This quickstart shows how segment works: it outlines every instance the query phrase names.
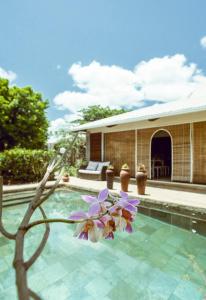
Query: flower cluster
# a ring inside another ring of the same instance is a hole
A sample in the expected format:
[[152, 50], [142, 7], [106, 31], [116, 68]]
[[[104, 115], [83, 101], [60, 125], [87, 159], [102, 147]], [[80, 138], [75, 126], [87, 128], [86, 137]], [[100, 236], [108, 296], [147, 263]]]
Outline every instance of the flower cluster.
[[129, 199], [128, 194], [124, 192], [120, 192], [120, 197], [115, 197], [110, 194], [108, 189], [104, 189], [99, 193], [97, 197], [89, 195], [83, 195], [82, 199], [89, 204], [88, 212], [80, 211], [76, 211], [71, 213], [68, 220], [73, 220], [78, 223], [74, 235], [80, 239], [84, 239], [89, 240], [93, 242], [97, 242], [101, 238], [110, 239], [114, 239], [114, 233], [116, 230], [125, 231], [132, 234], [132, 222], [133, 222], [137, 212], [137, 207], [140, 201], [136, 199]]

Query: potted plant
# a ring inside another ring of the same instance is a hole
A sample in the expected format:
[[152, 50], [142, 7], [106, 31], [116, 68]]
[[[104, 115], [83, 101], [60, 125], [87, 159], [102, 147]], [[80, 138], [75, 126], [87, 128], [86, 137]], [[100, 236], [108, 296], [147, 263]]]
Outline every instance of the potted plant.
[[69, 182], [69, 174], [68, 173], [64, 173], [64, 175], [62, 177], [63, 182]]
[[128, 192], [128, 187], [130, 179], [130, 169], [128, 165], [127, 164], [123, 164], [121, 168], [120, 174], [121, 190], [125, 192]]
[[107, 188], [109, 189], [113, 189], [114, 173], [114, 169], [113, 165], [110, 165], [107, 167], [106, 174]]
[[145, 190], [147, 178], [147, 172], [145, 168], [145, 165], [141, 164], [140, 164], [137, 169], [136, 177], [137, 189], [138, 194], [143, 195], [145, 194]]

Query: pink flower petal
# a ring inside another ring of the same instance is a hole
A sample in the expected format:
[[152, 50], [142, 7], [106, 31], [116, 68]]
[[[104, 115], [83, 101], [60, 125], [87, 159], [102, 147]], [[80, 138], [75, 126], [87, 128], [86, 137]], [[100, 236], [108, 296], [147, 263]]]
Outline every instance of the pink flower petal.
[[105, 201], [108, 197], [109, 191], [108, 189], [105, 189], [101, 191], [100, 192], [98, 196], [98, 201], [101, 202]]
[[125, 199], [128, 199], [128, 194], [126, 192], [120, 191], [120, 196]]
[[84, 201], [88, 203], [92, 203], [98, 200], [97, 199], [97, 198], [93, 196], [89, 195], [83, 195], [81, 196]]
[[100, 205], [97, 201], [96, 203], [92, 204], [89, 209], [88, 214], [89, 216], [93, 216], [99, 214], [99, 213], [101, 209]]
[[89, 240], [92, 242], [98, 242], [98, 241], [100, 237], [100, 235], [97, 228], [96, 227], [95, 225], [93, 228], [89, 230], [88, 235]]
[[110, 202], [106, 201], [104, 203], [105, 207], [110, 207], [112, 204]]
[[86, 232], [82, 231], [79, 236], [78, 238], [81, 239], [88, 240], [88, 232]]
[[83, 231], [85, 225], [85, 221], [84, 223], [81, 223], [77, 224], [74, 234], [75, 237], [78, 237], [81, 232]]
[[105, 227], [104, 222], [99, 220], [95, 220], [93, 221], [97, 227], [102, 229], [103, 228]]
[[110, 239], [108, 240], [114, 239], [114, 235], [113, 232], [109, 232], [109, 234], [104, 238], [106, 239]]
[[136, 212], [137, 210], [138, 209], [134, 206], [130, 204], [129, 204], [124, 207], [124, 208], [129, 211], [132, 212]]
[[105, 224], [110, 220], [113, 218], [107, 214], [103, 216], [100, 218], [100, 221], [104, 223]]
[[128, 202], [133, 205], [137, 205], [140, 204], [140, 200], [136, 199], [128, 199]]
[[129, 232], [127, 233], [132, 233], [133, 231], [133, 230], [131, 225], [128, 221], [127, 224], [125, 228], [125, 231]]
[[114, 213], [117, 209], [118, 207], [119, 206], [115, 205], [113, 206], [108, 209], [110, 213]]
[[128, 201], [122, 198], [117, 202], [117, 206], [118, 205], [122, 207], [126, 207], [128, 205]]
[[67, 218], [70, 220], [79, 220], [83, 219], [88, 218], [88, 216], [85, 212], [81, 211], [75, 211], [77, 212], [72, 212], [70, 216]]

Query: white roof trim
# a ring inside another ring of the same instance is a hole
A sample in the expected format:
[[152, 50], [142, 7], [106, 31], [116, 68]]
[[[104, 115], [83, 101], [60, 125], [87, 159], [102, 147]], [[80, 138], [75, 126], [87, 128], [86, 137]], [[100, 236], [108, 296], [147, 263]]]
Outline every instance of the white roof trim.
[[201, 99], [201, 101], [185, 99], [186, 100], [177, 101], [161, 104], [157, 104], [139, 109], [129, 112], [103, 119], [87, 123], [73, 128], [73, 131], [79, 131], [83, 130], [114, 126], [115, 125], [123, 124], [147, 120], [163, 117], [165, 117], [177, 115], [186, 114], [194, 112], [206, 111], [206, 98], [204, 102]]

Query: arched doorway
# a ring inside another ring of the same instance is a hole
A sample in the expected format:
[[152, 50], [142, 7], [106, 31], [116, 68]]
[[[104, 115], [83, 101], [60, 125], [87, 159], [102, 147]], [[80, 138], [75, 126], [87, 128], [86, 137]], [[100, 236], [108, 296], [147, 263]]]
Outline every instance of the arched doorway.
[[156, 131], [153, 135], [151, 139], [151, 179], [162, 180], [170, 181], [171, 180], [172, 168], [172, 140], [170, 134], [165, 130], [161, 129], [161, 130]]

